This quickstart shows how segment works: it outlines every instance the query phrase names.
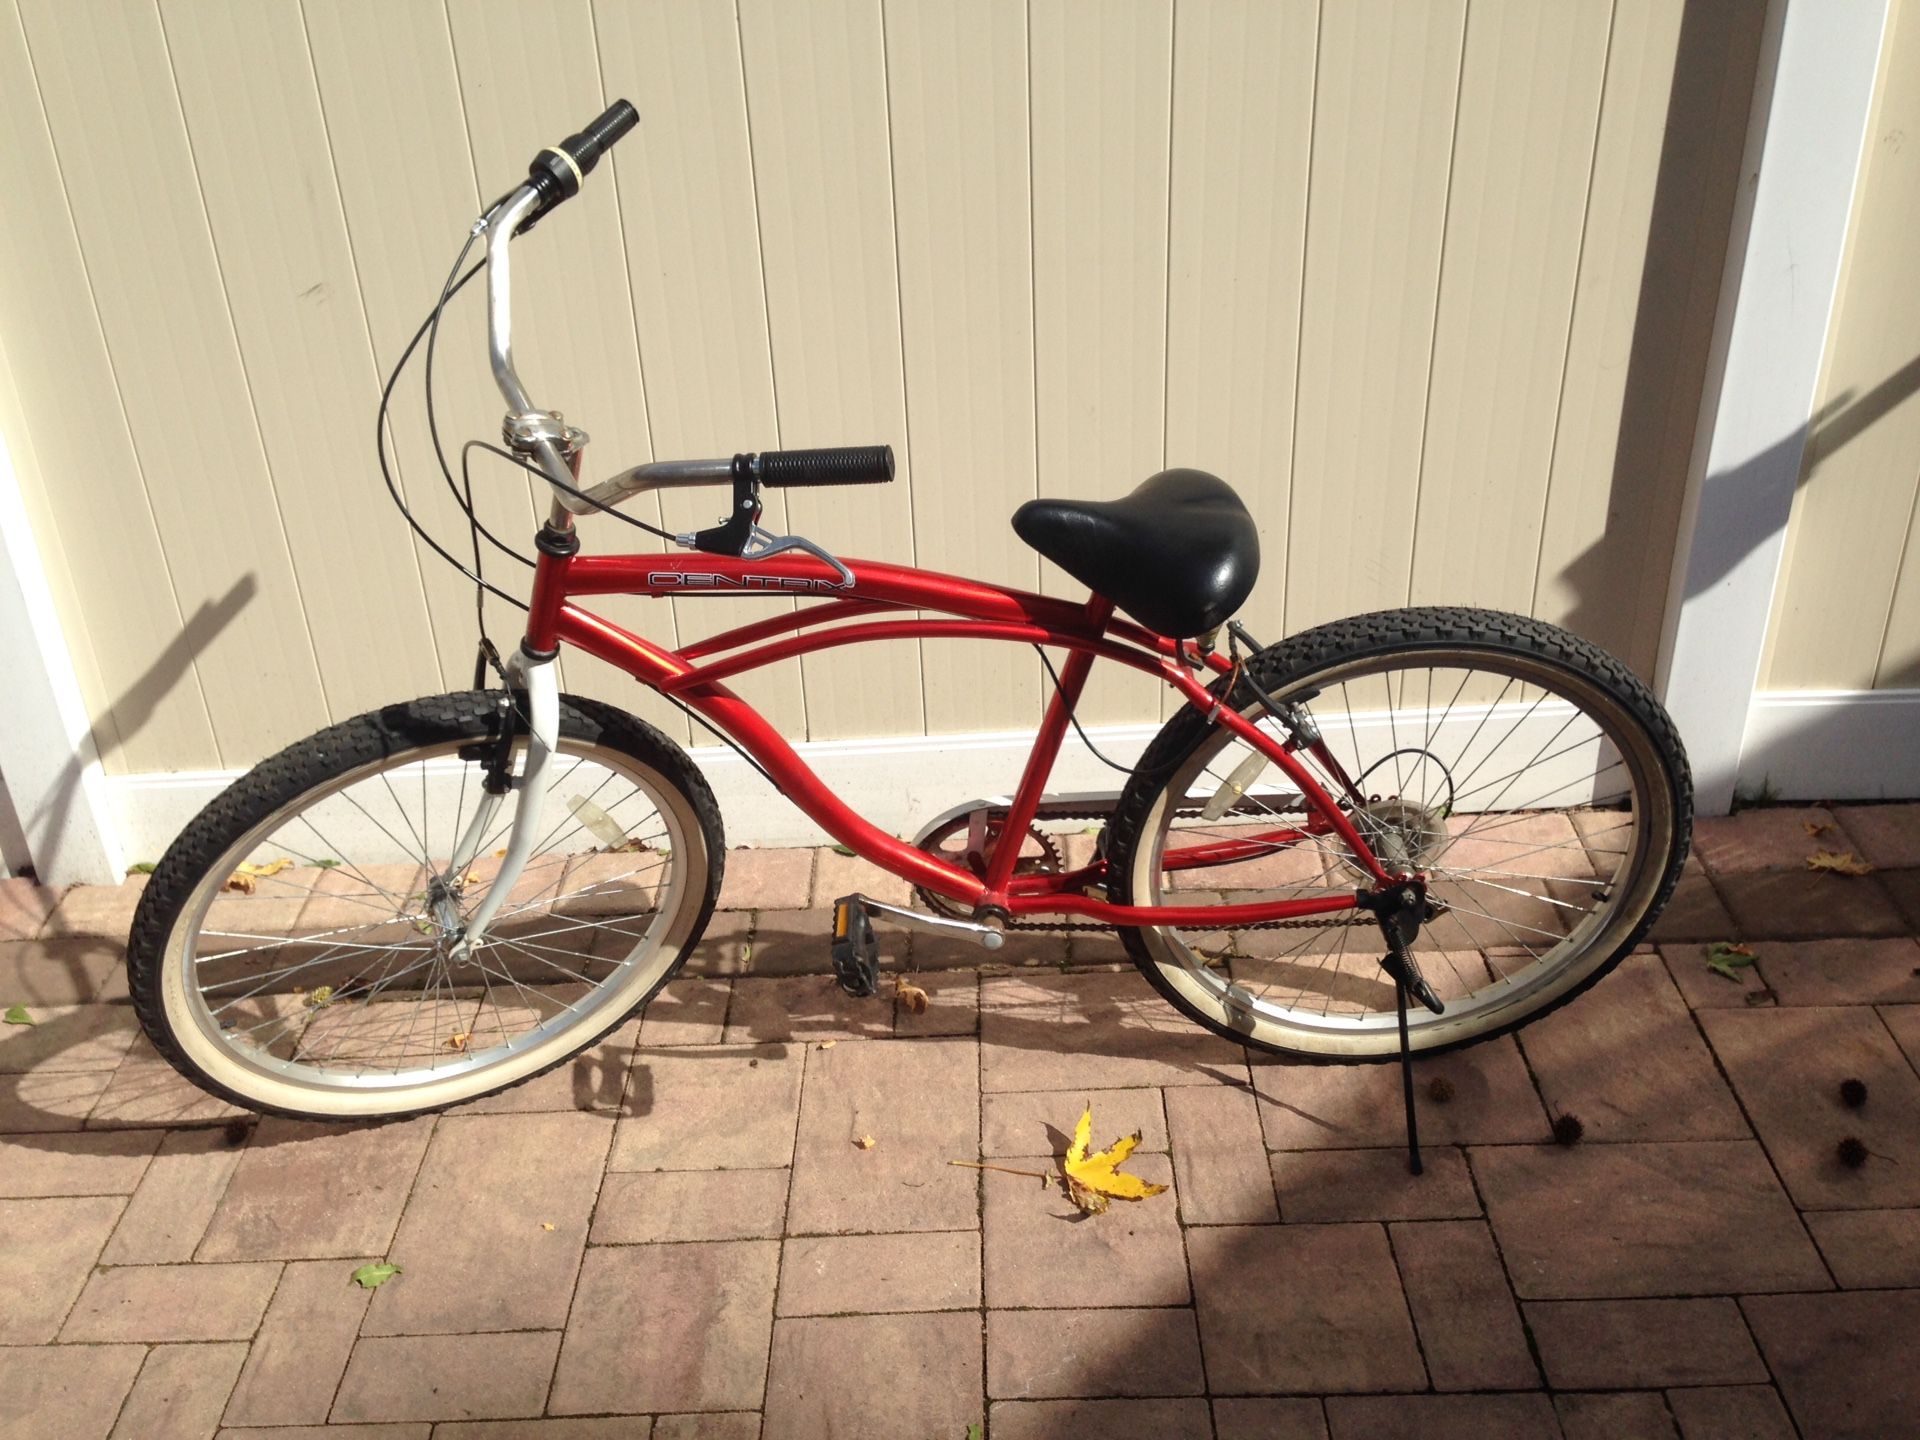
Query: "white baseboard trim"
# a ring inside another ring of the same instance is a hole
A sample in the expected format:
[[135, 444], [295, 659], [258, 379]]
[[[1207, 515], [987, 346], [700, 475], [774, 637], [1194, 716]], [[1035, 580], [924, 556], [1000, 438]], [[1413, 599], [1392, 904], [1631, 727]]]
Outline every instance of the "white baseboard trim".
[[1920, 796], [1920, 689], [1864, 691], [1788, 691], [1755, 693], [1748, 717], [1738, 770], [1741, 796], [1773, 795], [1783, 799], [1905, 799]]
[[[1017, 783], [1034, 741], [1031, 731], [807, 742], [795, 746], [802, 757], [853, 809], [890, 833], [912, 836], [926, 822], [967, 799], [1008, 794]], [[198, 811], [243, 772], [223, 770], [108, 776], [108, 793], [123, 849], [131, 860], [155, 861]], [[829, 837], [728, 747], [713, 745], [689, 749], [718, 798], [730, 845], [794, 845], [827, 843]], [[1071, 734], [1057, 759], [1050, 789], [1058, 792], [1117, 791], [1126, 778], [1104, 766]], [[1131, 765], [1161, 727], [1157, 724], [1088, 729], [1095, 744], [1115, 762]]]
[[[927, 822], [969, 800], [1008, 796], [1017, 785], [1033, 744], [1032, 731], [805, 742], [795, 746], [802, 758], [847, 805], [883, 830], [911, 839]], [[1571, 711], [1564, 704], [1509, 703], [1490, 706], [1452, 705], [1432, 720], [1425, 710], [1368, 711], [1330, 728], [1327, 741], [1348, 772], [1359, 777], [1411, 736], [1429, 732], [1436, 745], [1449, 734], [1473, 771], [1486, 776], [1478, 785], [1463, 771], [1462, 808], [1473, 808], [1507, 798], [1493, 757], [1506, 753], [1517, 762], [1557, 744]], [[131, 860], [157, 860], [177, 835], [240, 771], [109, 776], [109, 797], [121, 845]], [[730, 749], [714, 744], [690, 750], [718, 798], [730, 845], [795, 845], [824, 843], [830, 838]], [[1070, 732], [1057, 758], [1047, 789], [1054, 794], [1116, 794], [1127, 778], [1102, 763]], [[1092, 743], [1114, 763], [1131, 767], [1162, 727], [1156, 722], [1089, 729]], [[1592, 776], [1595, 757], [1590, 746], [1566, 744], [1548, 758], [1542, 786], [1557, 773], [1573, 785]], [[349, 818], [339, 823], [338, 839], [346, 841], [358, 823]], [[382, 839], [369, 829], [358, 841], [377, 847]], [[447, 762], [446, 778], [458, 776], [459, 764]], [[1527, 804], [1535, 797], [1513, 794], [1511, 803]]]

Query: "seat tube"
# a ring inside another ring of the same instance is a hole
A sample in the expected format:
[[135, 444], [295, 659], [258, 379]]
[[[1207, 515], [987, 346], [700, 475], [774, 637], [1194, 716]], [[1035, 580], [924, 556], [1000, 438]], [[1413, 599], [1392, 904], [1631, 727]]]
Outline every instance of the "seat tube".
[[[1062, 742], [1095, 658], [1090, 651], [1076, 650], [1069, 654], [1061, 669], [1059, 686], [1049, 700], [1031, 755], [1006, 820], [1001, 839], [990, 862], [983, 904], [1002, 904], [1022, 846], [1016, 837], [1023, 836], [1032, 822]], [[1115, 607], [1110, 599], [1096, 594], [1090, 596], [1083, 612], [1089, 634], [1102, 635]]]

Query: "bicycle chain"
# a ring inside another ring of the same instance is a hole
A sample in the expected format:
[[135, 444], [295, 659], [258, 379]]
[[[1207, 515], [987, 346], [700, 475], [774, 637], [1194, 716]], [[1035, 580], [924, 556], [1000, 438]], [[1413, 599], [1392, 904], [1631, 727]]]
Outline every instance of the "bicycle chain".
[[[1231, 928], [1238, 930], [1319, 929], [1377, 925], [1372, 915], [1363, 913], [1349, 918], [1325, 919], [1310, 917], [1253, 922]], [[1117, 927], [1093, 921], [1060, 920], [1056, 921], [1023, 921], [1010, 918], [1003, 922], [1002, 929], [1035, 932], [1089, 932], [1112, 933]], [[1046, 818], [1105, 820], [1109, 818], [1109, 812], [1097, 810], [1078, 812], [1053, 812]], [[917, 890], [921, 898], [935, 908], [924, 890]]]

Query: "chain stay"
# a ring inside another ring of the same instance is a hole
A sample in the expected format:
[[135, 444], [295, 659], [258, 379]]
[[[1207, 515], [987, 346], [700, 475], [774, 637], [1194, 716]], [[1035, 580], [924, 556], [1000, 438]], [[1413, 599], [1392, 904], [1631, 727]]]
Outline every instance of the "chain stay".
[[[1347, 918], [1306, 917], [1295, 919], [1278, 919], [1233, 926], [1237, 930], [1321, 929], [1358, 926], [1373, 926], [1378, 923], [1367, 912], [1358, 912]], [[1005, 920], [1003, 928], [1010, 931], [1037, 932], [1066, 932], [1113, 933], [1118, 927], [1094, 921], [1062, 920]], [[1097, 810], [1053, 812], [1048, 818], [1102, 820], [1109, 819], [1109, 812]], [[923, 900], [932, 901], [923, 888], [917, 887]], [[1198, 814], [1198, 809], [1191, 809], [1181, 813]]]

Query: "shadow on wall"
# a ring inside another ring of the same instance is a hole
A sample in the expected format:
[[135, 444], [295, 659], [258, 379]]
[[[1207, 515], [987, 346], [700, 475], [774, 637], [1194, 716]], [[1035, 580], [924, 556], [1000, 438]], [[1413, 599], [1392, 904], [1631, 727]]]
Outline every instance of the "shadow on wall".
[[[202, 603], [177, 634], [140, 675], [94, 722], [96, 735], [107, 714], [122, 741], [140, 732], [150, 720], [160, 701], [185, 677], [197, 656], [254, 600], [260, 588], [254, 572], [240, 576], [222, 597]], [[67, 760], [48, 806], [40, 814], [23, 817], [33, 852], [45, 867], [58, 854], [80, 793], [83, 759], [74, 755]]]
[[1705, 378], [1726, 252], [1742, 170], [1745, 126], [1728, 122], [1730, 113], [1744, 118], [1751, 107], [1766, 7], [1732, 0], [1686, 5], [1682, 18], [1623, 394], [1604, 533], [1563, 569], [1557, 579], [1573, 597], [1558, 622], [1618, 655], [1644, 678], [1652, 680], [1660, 636], [1660, 607], [1636, 603], [1635, 596], [1668, 575]]
[[[1750, 105], [1765, 7], [1713, 3], [1687, 6], [1682, 24], [1618, 430], [1605, 533], [1562, 570], [1560, 580], [1575, 596], [1561, 623], [1622, 656], [1643, 677], [1652, 678], [1660, 636], [1660, 609], [1623, 603], [1623, 595], [1668, 575], [1701, 402], [1745, 137], [1721, 118], [1736, 106], [1743, 115]], [[1865, 393], [1834, 396], [1809, 420], [1745, 463], [1705, 479], [1701, 512], [1716, 528], [1714, 561], [1690, 580], [1689, 597], [1713, 586], [1775, 532], [1775, 507], [1743, 505], [1743, 495], [1789, 471], [1802, 486], [1814, 479], [1819, 460], [1836, 452], [1920, 389], [1920, 356]]]

